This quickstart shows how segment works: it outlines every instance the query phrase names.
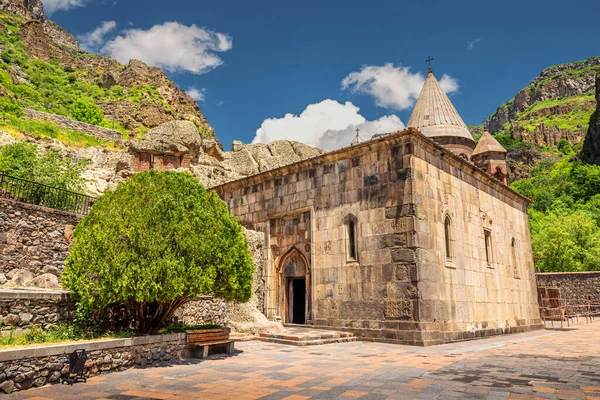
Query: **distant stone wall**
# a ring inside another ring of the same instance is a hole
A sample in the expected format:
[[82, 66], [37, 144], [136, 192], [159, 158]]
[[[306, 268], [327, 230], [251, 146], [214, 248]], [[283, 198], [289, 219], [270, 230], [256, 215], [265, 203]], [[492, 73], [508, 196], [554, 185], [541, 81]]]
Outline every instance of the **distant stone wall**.
[[190, 357], [192, 353], [185, 340], [185, 333], [171, 334], [99, 341], [5, 350], [0, 351], [0, 391], [6, 393], [42, 386], [46, 384], [59, 383], [61, 377], [67, 377], [69, 370], [69, 356], [75, 349], [85, 349], [88, 355], [88, 359], [85, 365], [85, 376], [91, 376], [125, 370], [136, 366], [143, 367], [150, 365], [166, 365], [176, 360]]
[[560, 289], [561, 298], [568, 299], [572, 299], [585, 300], [590, 298], [600, 300], [600, 271], [594, 272], [575, 272], [553, 273], [540, 273], [536, 274], [537, 282], [537, 287], [551, 287]]
[[115, 141], [117, 142], [122, 140], [122, 133], [118, 131], [90, 124], [74, 120], [68, 117], [52, 114], [30, 109], [24, 108], [23, 111], [31, 118], [42, 120], [47, 120], [55, 123], [62, 128], [84, 133], [94, 137], [100, 140], [109, 141]]
[[0, 321], [2, 330], [9, 330], [13, 328], [18, 328], [23, 329], [33, 327], [45, 328], [50, 325], [62, 322], [72, 321], [75, 304], [69, 297], [69, 292], [28, 291], [18, 290], [0, 290]]
[[177, 316], [180, 322], [190, 325], [213, 324], [226, 325], [228, 321], [227, 314], [227, 305], [224, 300], [210, 296], [206, 296], [197, 300], [191, 301], [185, 304], [176, 311], [175, 316]]
[[68, 255], [73, 229], [81, 219], [80, 215], [6, 199], [0, 199], [0, 284], [6, 283], [20, 286], [55, 287], [64, 267], [64, 261]]

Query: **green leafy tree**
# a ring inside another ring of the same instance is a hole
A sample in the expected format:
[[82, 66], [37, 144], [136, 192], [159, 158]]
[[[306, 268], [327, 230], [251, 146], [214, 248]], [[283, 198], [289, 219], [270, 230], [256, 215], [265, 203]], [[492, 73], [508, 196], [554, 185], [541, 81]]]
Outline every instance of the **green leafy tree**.
[[142, 332], [149, 332], [157, 329], [171, 320], [174, 311], [189, 300], [200, 295], [212, 295], [229, 300], [246, 301], [250, 298], [253, 278], [253, 265], [246, 239], [236, 219], [228, 214], [227, 205], [213, 192], [209, 192], [190, 174], [170, 171], [162, 172], [151, 171], [134, 175], [129, 182], [119, 184], [115, 191], [107, 193], [97, 200], [91, 211], [79, 224], [74, 233], [74, 239], [62, 278], [64, 284], [78, 295], [80, 307], [93, 312], [124, 304], [130, 316], [139, 324], [135, 328]]
[[104, 112], [95, 104], [89, 101], [82, 99], [78, 99], [72, 104], [71, 114], [73, 118], [79, 121], [84, 122], [95, 125], [101, 124], [104, 119]]
[[544, 217], [534, 228], [532, 238], [533, 251], [536, 256], [536, 265], [542, 272], [579, 271], [596, 270], [600, 268], [600, 229], [594, 219], [584, 211], [579, 210], [569, 214], [561, 215], [551, 214]]
[[76, 160], [62, 156], [60, 152], [56, 150], [48, 150], [43, 153], [41, 153], [36, 145], [23, 141], [21, 141], [4, 146], [0, 148], [0, 170], [8, 175], [41, 183], [57, 188], [74, 191], [82, 191], [86, 180], [81, 177], [81, 173], [85, 167], [89, 163], [89, 159], [84, 159]]
[[38, 160], [38, 153], [37, 148], [34, 144], [25, 142], [17, 142], [1, 147], [0, 150], [0, 170], [8, 175], [24, 179], [33, 179], [34, 175], [34, 170]]

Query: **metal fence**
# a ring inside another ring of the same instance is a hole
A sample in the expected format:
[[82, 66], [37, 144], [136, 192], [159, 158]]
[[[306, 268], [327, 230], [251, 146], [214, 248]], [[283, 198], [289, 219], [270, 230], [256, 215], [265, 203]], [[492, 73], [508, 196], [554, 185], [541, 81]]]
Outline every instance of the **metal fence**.
[[19, 178], [13, 177], [0, 172], [0, 198], [4, 198], [47, 207], [86, 215], [88, 213], [95, 199], [93, 197], [78, 193]]

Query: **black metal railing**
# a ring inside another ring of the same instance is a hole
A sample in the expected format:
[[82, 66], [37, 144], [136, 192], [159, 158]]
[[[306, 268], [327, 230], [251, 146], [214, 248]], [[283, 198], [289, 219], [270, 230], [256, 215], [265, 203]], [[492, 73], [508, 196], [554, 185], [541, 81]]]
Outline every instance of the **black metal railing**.
[[0, 198], [4, 198], [61, 210], [87, 215], [95, 199], [93, 197], [78, 193], [19, 178], [13, 177], [0, 172]]

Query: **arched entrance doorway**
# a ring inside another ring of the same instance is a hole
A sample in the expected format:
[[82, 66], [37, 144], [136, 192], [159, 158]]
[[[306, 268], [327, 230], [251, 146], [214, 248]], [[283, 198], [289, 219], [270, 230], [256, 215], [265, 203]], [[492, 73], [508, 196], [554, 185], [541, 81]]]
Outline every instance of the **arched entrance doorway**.
[[293, 248], [282, 258], [281, 265], [281, 281], [285, 295], [285, 322], [300, 324], [305, 324], [307, 319], [309, 306], [309, 276], [307, 263], [305, 258], [297, 249]]

